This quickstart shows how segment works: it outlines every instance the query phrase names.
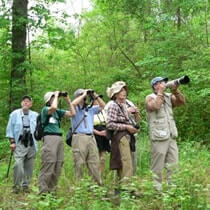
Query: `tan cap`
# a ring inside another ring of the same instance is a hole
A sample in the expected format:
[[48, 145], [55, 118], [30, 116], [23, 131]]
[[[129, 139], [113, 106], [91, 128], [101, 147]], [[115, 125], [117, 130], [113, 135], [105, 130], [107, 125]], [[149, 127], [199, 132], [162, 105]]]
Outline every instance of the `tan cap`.
[[49, 102], [52, 96], [54, 96], [54, 92], [48, 92], [44, 95], [44, 99], [45, 103]]
[[127, 92], [127, 87], [125, 82], [121, 81], [116, 81], [118, 82], [113, 83], [111, 87], [108, 87], [106, 93], [107, 91], [107, 96], [111, 99], [115, 94], [120, 92], [122, 89], [123, 88], [125, 88]]

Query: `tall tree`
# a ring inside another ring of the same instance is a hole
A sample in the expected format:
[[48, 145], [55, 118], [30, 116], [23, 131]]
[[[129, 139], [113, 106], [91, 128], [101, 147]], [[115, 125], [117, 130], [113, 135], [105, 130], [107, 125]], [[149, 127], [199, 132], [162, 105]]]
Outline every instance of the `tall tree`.
[[26, 92], [26, 82], [25, 78], [26, 72], [25, 64], [26, 58], [26, 29], [28, 20], [27, 13], [28, 0], [13, 0], [12, 11], [12, 65], [11, 70], [10, 89], [10, 93], [9, 104], [10, 110], [17, 108], [21, 95], [25, 94]]

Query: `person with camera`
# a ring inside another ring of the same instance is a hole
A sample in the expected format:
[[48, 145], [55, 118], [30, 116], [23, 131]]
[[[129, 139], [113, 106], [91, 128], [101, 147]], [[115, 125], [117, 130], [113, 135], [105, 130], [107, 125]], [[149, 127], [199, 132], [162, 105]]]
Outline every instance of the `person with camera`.
[[[93, 133], [94, 127], [94, 115], [98, 114], [103, 108], [104, 108], [105, 104], [101, 97], [100, 97], [92, 90], [81, 89], [77, 89], [74, 94], [74, 99], [72, 103], [76, 111], [76, 115], [72, 119], [71, 124], [74, 131], [72, 139], [72, 149], [74, 161], [75, 172], [75, 176], [77, 180], [82, 178], [83, 165], [87, 164], [88, 169], [94, 180], [100, 185], [102, 184], [101, 177], [99, 170], [99, 156], [95, 138]], [[87, 101], [89, 97], [92, 104], [88, 106]], [[97, 101], [98, 105], [94, 105], [95, 100]]]
[[135, 150], [135, 139], [134, 134], [138, 133], [138, 126], [130, 122], [128, 108], [126, 107], [127, 87], [126, 83], [122, 81], [117, 81], [109, 88], [107, 88], [107, 93], [108, 97], [112, 100], [109, 104], [107, 108], [107, 134], [111, 140], [111, 147], [110, 168], [113, 170], [117, 170], [117, 174], [119, 179], [121, 183], [125, 182], [126, 178], [133, 176], [132, 152], [136, 151]]
[[184, 104], [185, 100], [184, 96], [178, 88], [178, 84], [174, 82], [170, 83], [171, 93], [165, 93], [166, 90], [168, 78], [158, 77], [152, 78], [151, 85], [154, 92], [146, 97], [146, 105], [147, 117], [150, 131], [151, 147], [151, 169], [153, 173], [154, 177], [154, 182], [155, 188], [160, 192], [162, 188], [162, 171], [165, 167], [167, 170], [167, 180], [170, 185], [171, 182], [171, 176], [173, 171], [176, 167], [178, 163], [178, 149], [177, 144], [175, 140], [178, 134], [173, 114], [173, 108]]
[[27, 96], [23, 96], [21, 103], [21, 108], [13, 111], [10, 115], [6, 131], [6, 137], [9, 138], [11, 151], [13, 152], [15, 161], [14, 168], [14, 177], [13, 193], [19, 193], [22, 189], [24, 193], [25, 192], [29, 192], [29, 185], [32, 175], [34, 166], [34, 162], [37, 150], [37, 143], [33, 135], [35, 128], [36, 124], [36, 120], [38, 113], [29, 109], [32, 107], [32, 97], [25, 95]]
[[[56, 92], [47, 92], [44, 96], [45, 105], [41, 112], [41, 120], [44, 127], [44, 133], [43, 142], [41, 150], [41, 166], [39, 178], [39, 194], [46, 193], [55, 192], [57, 183], [61, 170], [64, 158], [64, 145], [62, 139], [62, 134], [61, 130], [60, 125], [61, 118], [65, 117], [69, 118], [75, 116], [75, 111], [74, 107], [71, 102], [70, 98], [67, 92], [54, 91]], [[58, 109], [58, 104], [61, 97], [65, 99], [69, 106], [69, 110]]]
[[94, 129], [93, 131], [96, 141], [99, 152], [100, 166], [100, 173], [102, 174], [104, 170], [104, 167], [106, 159], [106, 153], [109, 152], [110, 152], [110, 143], [108, 138], [107, 140], [106, 133], [106, 114], [103, 108], [98, 114], [94, 115]]
[[[129, 120], [131, 124], [133, 124], [137, 125], [139, 123], [140, 119], [139, 109], [135, 106], [133, 102], [127, 99], [126, 100], [126, 106], [129, 116]], [[133, 175], [137, 174], [136, 173], [137, 165], [137, 146], [136, 142], [138, 133], [136, 133], [134, 134], [135, 140], [135, 149], [136, 147], [135, 151], [132, 151], [131, 153], [133, 168]]]

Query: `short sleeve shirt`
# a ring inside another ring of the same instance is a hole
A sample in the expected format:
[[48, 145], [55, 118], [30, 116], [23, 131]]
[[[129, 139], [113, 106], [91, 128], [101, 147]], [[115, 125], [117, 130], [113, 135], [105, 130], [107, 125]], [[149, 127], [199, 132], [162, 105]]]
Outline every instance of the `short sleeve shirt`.
[[[44, 132], [46, 133], [61, 134], [61, 130], [59, 126], [60, 120], [65, 114], [66, 111], [61, 109], [55, 109], [57, 110], [50, 115], [49, 116], [48, 124], [44, 127]], [[46, 106], [42, 109], [41, 116], [42, 117], [41, 120], [44, 125], [47, 120], [48, 116], [48, 111], [50, 107]]]
[[[88, 109], [88, 110], [86, 114], [88, 115], [85, 118], [78, 127], [75, 132], [76, 133], [80, 133], [84, 134], [93, 133], [94, 121], [94, 115], [99, 113], [100, 109], [101, 108], [97, 105], [95, 105]], [[85, 112], [85, 110], [80, 108], [78, 107], [80, 106], [76, 106], [76, 115], [71, 119], [72, 125], [73, 130], [78, 124], [84, 116]]]

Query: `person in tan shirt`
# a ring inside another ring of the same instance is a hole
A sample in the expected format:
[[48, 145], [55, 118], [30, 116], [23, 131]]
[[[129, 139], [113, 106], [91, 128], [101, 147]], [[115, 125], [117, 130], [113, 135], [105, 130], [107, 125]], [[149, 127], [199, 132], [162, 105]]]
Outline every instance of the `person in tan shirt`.
[[145, 101], [146, 105], [147, 117], [150, 131], [151, 147], [151, 169], [154, 175], [154, 183], [157, 190], [160, 191], [162, 188], [162, 172], [163, 168], [167, 168], [167, 181], [170, 185], [171, 181], [171, 177], [173, 170], [178, 163], [178, 148], [175, 140], [178, 134], [175, 122], [173, 115], [173, 108], [185, 104], [185, 98], [178, 88], [178, 85], [174, 84], [170, 85], [171, 93], [165, 93], [167, 87], [166, 84], [169, 78], [156, 77], [151, 81], [151, 85], [153, 89], [153, 93], [147, 96]]

